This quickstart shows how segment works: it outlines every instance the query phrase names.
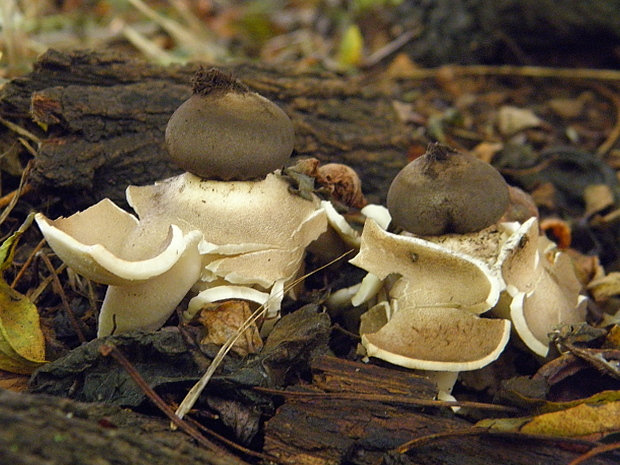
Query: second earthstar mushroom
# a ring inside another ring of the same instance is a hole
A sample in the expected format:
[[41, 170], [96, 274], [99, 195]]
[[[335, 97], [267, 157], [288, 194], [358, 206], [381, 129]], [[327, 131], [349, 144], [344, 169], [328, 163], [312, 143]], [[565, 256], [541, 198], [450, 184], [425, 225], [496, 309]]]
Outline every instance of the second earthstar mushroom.
[[[415, 161], [396, 177], [391, 188], [388, 207], [396, 225], [434, 234], [422, 236], [408, 232], [399, 235], [384, 231], [371, 218], [367, 220], [362, 234], [360, 253], [350, 262], [369, 272], [351, 302], [357, 306], [371, 301], [382, 288], [388, 296], [363, 315], [360, 330], [366, 353], [409, 368], [455, 372], [480, 368], [496, 359], [507, 344], [511, 318], [524, 341], [536, 354], [545, 355], [549, 344], [539, 338], [555, 324], [583, 321], [584, 311], [572, 269], [554, 253], [553, 263], [562, 262], [561, 270], [551, 274], [537, 245], [550, 242], [539, 235], [537, 218], [533, 217], [523, 223], [496, 223], [507, 208], [508, 188], [499, 174], [490, 166], [483, 166], [445, 147], [431, 145], [427, 160]], [[560, 282], [553, 295], [562, 295], [563, 310], [557, 314], [557, 306], [540, 299], [543, 324], [536, 326], [541, 317], [518, 310], [520, 301], [536, 295], [543, 299], [550, 289], [545, 283]], [[481, 314], [493, 308], [496, 312], [509, 308], [501, 314], [507, 319], [480, 318]], [[458, 173], [469, 172], [470, 179], [450, 176], [453, 166]], [[462, 212], [456, 206], [472, 201]], [[483, 196], [471, 195], [474, 190], [485, 191]], [[472, 179], [476, 181], [476, 186], [466, 186]], [[524, 328], [537, 335], [530, 338]], [[430, 205], [416, 205], [426, 200]], [[454, 231], [470, 231], [457, 235]], [[501, 208], [494, 206], [497, 199]], [[411, 176], [404, 182], [404, 175]]]
[[490, 165], [468, 154], [460, 153], [440, 144], [430, 144], [426, 154], [412, 161], [397, 174], [390, 187], [387, 197], [387, 205], [395, 224], [410, 233], [422, 236], [475, 232], [484, 229], [497, 221], [504, 213], [508, 207], [510, 198], [508, 186], [499, 172]]

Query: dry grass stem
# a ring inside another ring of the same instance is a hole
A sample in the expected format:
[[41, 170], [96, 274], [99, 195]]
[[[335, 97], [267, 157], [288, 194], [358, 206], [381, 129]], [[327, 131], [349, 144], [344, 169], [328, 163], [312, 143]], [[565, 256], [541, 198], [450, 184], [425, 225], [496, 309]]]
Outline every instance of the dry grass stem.
[[[265, 309], [264, 303], [238, 328], [235, 334], [224, 343], [216, 355], [203, 376], [190, 390], [179, 406], [176, 413], [182, 419], [191, 409], [226, 356], [240, 337], [259, 319], [263, 316]], [[311, 272], [293, 281], [291, 284], [281, 291], [283, 295], [313, 274], [332, 265], [350, 254], [353, 250], [350, 250], [333, 260]]]

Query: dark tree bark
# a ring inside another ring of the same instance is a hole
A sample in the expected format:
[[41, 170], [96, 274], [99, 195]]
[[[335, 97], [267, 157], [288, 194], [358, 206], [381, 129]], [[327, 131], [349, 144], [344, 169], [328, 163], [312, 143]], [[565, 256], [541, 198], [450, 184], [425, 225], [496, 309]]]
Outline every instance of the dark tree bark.
[[[165, 126], [171, 114], [190, 94], [190, 79], [199, 65], [162, 67], [103, 53], [79, 52], [68, 54], [49, 51], [40, 58], [31, 74], [8, 83], [0, 95], [0, 116], [17, 122], [40, 134], [43, 142], [37, 154], [32, 179], [38, 188], [64, 192], [69, 209], [83, 208], [105, 197], [124, 204], [124, 190], [128, 184], [147, 184], [180, 172], [165, 160], [163, 143]], [[300, 73], [291, 68], [277, 68], [248, 63], [221, 67], [240, 79], [254, 90], [273, 100], [285, 110], [293, 121], [296, 133], [295, 155], [316, 157], [325, 162], [344, 162], [356, 169], [365, 182], [364, 189], [372, 201], [382, 199], [392, 178], [406, 162], [406, 150], [411, 140], [407, 126], [399, 120], [389, 97], [375, 89], [330, 73]], [[48, 130], [42, 132], [31, 120]]]
[[0, 390], [0, 463], [16, 465], [82, 465], [105, 464], [160, 465], [178, 464], [193, 465], [245, 465], [243, 460], [222, 456], [195, 445], [184, 433], [169, 431], [169, 421], [150, 417], [144, 417], [122, 409], [103, 404], [86, 404], [64, 399], [40, 395], [18, 394]]
[[[431, 399], [433, 390], [426, 379], [405, 372], [325, 357], [313, 361], [314, 383], [301, 392], [319, 394], [313, 397], [291, 395], [266, 424], [265, 451], [274, 456], [283, 464], [291, 465], [336, 464], [345, 463], [354, 465], [389, 464], [431, 465], [440, 464], [481, 465], [517, 465], [535, 463], [568, 463], [589, 448], [583, 444], [563, 444], [560, 438], [544, 440], [523, 435], [501, 436], [472, 431], [470, 422], [450, 415], [447, 409], [441, 415], [433, 408], [422, 408], [413, 404], [382, 399], [373, 400], [372, 396], [384, 395], [412, 399]], [[394, 449], [412, 440], [426, 436], [447, 433], [455, 436], [435, 440], [411, 449], [407, 454], [394, 453]], [[601, 457], [592, 459], [592, 464], [612, 464], [618, 458]], [[330, 397], [328, 393], [343, 393], [352, 394], [351, 398]]]

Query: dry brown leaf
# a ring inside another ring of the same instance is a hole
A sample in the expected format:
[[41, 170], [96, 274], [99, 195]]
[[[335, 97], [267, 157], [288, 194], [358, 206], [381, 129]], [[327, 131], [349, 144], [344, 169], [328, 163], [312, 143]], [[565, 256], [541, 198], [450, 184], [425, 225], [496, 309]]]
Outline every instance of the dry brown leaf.
[[[202, 344], [211, 344], [222, 345], [231, 338], [236, 336], [238, 330], [245, 322], [251, 318], [252, 311], [248, 302], [240, 300], [231, 300], [225, 302], [214, 304], [214, 306], [207, 307], [202, 309], [198, 321], [204, 326], [207, 331], [207, 335], [201, 341]], [[233, 351], [241, 356], [245, 356], [252, 353], [258, 353], [262, 349], [263, 343], [256, 324], [252, 323], [242, 334], [232, 347]]]

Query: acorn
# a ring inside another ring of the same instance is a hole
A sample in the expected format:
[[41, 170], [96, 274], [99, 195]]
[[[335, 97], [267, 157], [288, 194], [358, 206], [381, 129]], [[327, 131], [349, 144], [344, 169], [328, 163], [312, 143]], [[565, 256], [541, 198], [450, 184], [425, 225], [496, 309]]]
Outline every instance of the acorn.
[[291, 120], [276, 104], [249, 89], [239, 81], [215, 68], [206, 70], [201, 67], [192, 80], [193, 95], [174, 112], [169, 121], [165, 133], [165, 142], [170, 159], [178, 166], [204, 179], [225, 180], [246, 180], [261, 178], [286, 164], [293, 150], [294, 142], [294, 132]]
[[508, 207], [510, 199], [508, 186], [501, 174], [489, 164], [471, 155], [458, 152], [446, 146], [437, 143], [429, 145], [427, 152], [404, 167], [394, 179], [388, 192], [387, 205], [394, 224], [411, 233], [422, 236], [477, 232], [493, 224], [499, 220]]

